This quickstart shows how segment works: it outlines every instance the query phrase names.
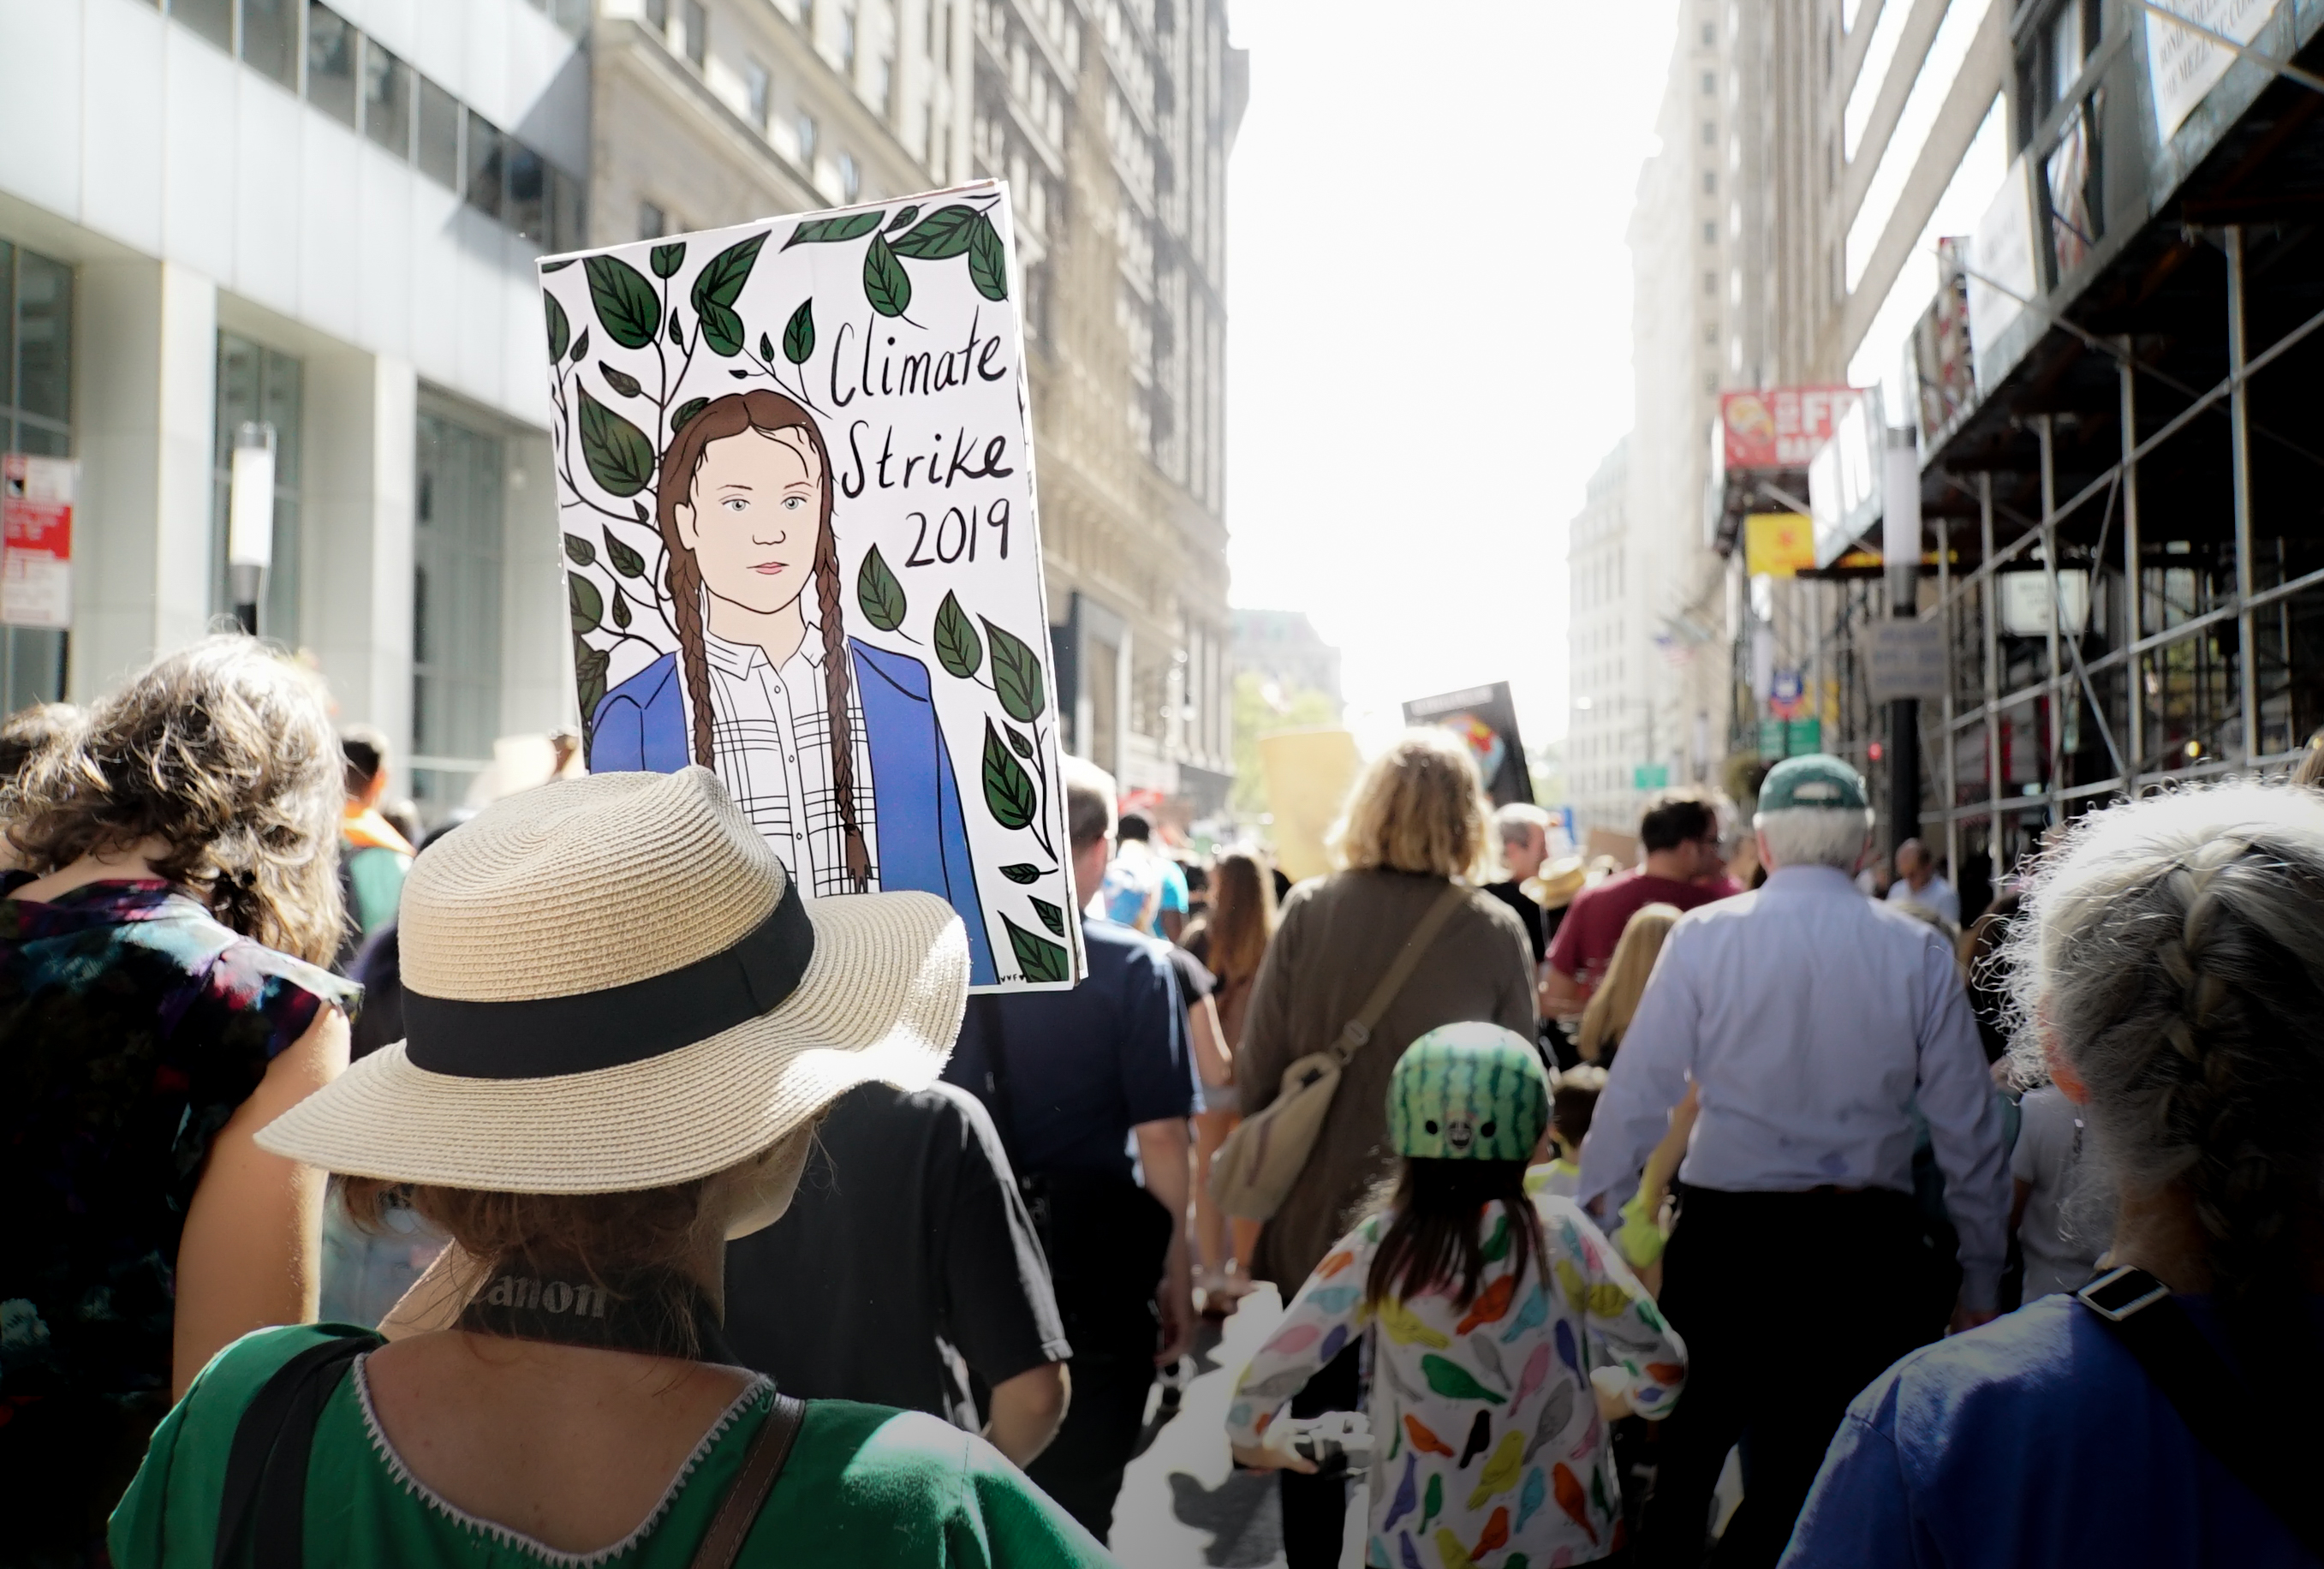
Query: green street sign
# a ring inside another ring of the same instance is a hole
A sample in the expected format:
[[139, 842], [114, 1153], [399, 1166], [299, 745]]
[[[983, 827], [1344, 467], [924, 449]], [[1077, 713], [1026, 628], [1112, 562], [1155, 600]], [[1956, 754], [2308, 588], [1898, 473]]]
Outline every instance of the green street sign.
[[1763, 760], [1775, 761], [1787, 754], [1786, 722], [1779, 718], [1762, 718], [1759, 723], [1758, 753]]
[[1795, 757], [1821, 752], [1821, 720], [1817, 716], [1790, 720], [1788, 727], [1788, 755]]
[[1634, 766], [1634, 789], [1643, 791], [1662, 789], [1668, 787], [1669, 772], [1667, 764], [1641, 764]]

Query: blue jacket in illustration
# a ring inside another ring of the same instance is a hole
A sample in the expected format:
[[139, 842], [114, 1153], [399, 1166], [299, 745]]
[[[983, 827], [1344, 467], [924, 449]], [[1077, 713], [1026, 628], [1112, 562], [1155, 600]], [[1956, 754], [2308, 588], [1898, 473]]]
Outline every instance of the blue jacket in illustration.
[[[851, 639], [849, 643], [871, 763], [880, 886], [885, 891], [926, 891], [947, 899], [964, 922], [971, 950], [973, 984], [991, 984], [998, 978], [975, 881], [959, 789], [935, 710], [927, 667], [908, 655], [879, 650]], [[677, 654], [670, 652], [608, 692], [599, 703], [590, 725], [588, 762], [592, 771], [677, 771], [692, 762]]]

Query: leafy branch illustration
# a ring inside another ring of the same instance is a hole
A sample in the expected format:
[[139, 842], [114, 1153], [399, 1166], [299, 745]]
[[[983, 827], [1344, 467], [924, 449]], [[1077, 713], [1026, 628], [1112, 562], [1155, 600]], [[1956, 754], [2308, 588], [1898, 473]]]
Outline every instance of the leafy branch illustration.
[[[650, 606], [675, 643], [675, 632], [655, 585], [666, 580], [666, 550], [652, 512], [661, 446], [709, 402], [698, 396], [670, 409], [701, 348], [729, 360], [742, 353], [743, 326], [733, 307], [770, 232], [764, 230], [719, 252], [695, 275], [690, 292], [694, 328], [669, 303], [669, 282], [685, 263], [685, 242], [655, 245], [648, 257], [655, 282], [616, 255], [582, 257], [595, 327], [621, 349], [654, 355], [655, 388], [650, 398], [638, 376], [602, 358], [596, 367], [611, 401], [595, 398], [579, 373], [591, 342], [589, 327], [570, 341], [570, 319], [554, 293], [543, 291], [557, 422], [551, 433], [560, 475], [572, 500], [560, 504], [564, 512], [585, 508], [646, 534], [652, 558], [621, 540], [607, 522], [599, 525], [605, 550], [602, 567], [594, 541], [567, 531], [564, 535], [571, 620], [579, 697], [585, 715], [593, 715], [607, 688], [612, 650], [628, 640], [657, 651], [667, 645], [634, 633], [632, 593]], [[613, 502], [630, 501], [630, 515], [594, 497], [578, 483], [571, 459], [577, 442], [585, 467], [598, 494]], [[660, 444], [615, 406], [633, 400], [652, 404], [649, 425]], [[606, 570], [613, 596], [609, 611], [604, 592], [587, 571]], [[671, 351], [681, 356], [672, 374]]]
[[[985, 715], [980, 762], [981, 792], [988, 813], [1005, 830], [1028, 832], [1048, 864], [1019, 862], [1001, 866], [1001, 874], [1014, 884], [1029, 885], [1058, 872], [1060, 862], [1049, 821], [1053, 782], [1047, 772], [1044, 727], [1047, 694], [1043, 668], [1034, 647], [986, 617], [972, 618], [951, 590], [946, 592], [936, 614], [932, 641], [938, 662], [949, 675], [992, 692], [1003, 716]], [[857, 607], [871, 624], [885, 632], [898, 632], [909, 611], [906, 591], [874, 545], [857, 570]], [[1070, 956], [1065, 946], [1018, 923], [1000, 911], [1013, 950], [1027, 980], [1061, 983], [1070, 977]], [[1066, 912], [1059, 904], [1027, 895], [1038, 923], [1057, 937], [1065, 937]]]
[[913, 283], [903, 261], [941, 262], [964, 256], [972, 283], [984, 298], [997, 302], [1008, 299], [1006, 249], [989, 215], [997, 202], [949, 204], [924, 216], [918, 205], [906, 205], [890, 218], [885, 210], [853, 213], [804, 221], [798, 226], [781, 249], [801, 245], [846, 243], [870, 236], [860, 273], [865, 299], [876, 314], [911, 322], [907, 313], [913, 297]]

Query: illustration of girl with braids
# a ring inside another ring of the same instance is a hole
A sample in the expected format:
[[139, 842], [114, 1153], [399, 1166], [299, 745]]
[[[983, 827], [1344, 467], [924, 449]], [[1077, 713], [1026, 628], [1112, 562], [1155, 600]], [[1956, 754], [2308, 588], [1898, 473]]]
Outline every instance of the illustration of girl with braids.
[[656, 519], [667, 552], [669, 607], [679, 646], [606, 693], [591, 719], [589, 764], [594, 771], [673, 771], [696, 761], [712, 769], [811, 895], [920, 889], [945, 898], [962, 916], [971, 944], [973, 983], [992, 983], [997, 974], [976, 890], [960, 796], [923, 662], [845, 635], [830, 460], [812, 417], [789, 397], [756, 389], [715, 398], [677, 429], [661, 457]]

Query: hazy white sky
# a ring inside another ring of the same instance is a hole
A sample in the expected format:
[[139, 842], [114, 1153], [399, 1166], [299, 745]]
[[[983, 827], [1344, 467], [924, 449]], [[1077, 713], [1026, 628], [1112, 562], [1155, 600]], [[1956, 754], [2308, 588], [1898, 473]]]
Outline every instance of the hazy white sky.
[[1230, 0], [1233, 39], [1251, 51], [1251, 99], [1229, 166], [1228, 511], [1234, 605], [1305, 610], [1342, 653], [1351, 724], [1369, 745], [1397, 727], [1399, 701], [1474, 683], [1509, 679], [1528, 742], [1563, 734], [1566, 726], [1566, 526], [1598, 462], [1631, 424], [1629, 210], [1668, 64], [1674, 0]]

